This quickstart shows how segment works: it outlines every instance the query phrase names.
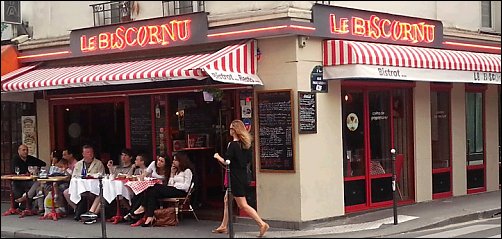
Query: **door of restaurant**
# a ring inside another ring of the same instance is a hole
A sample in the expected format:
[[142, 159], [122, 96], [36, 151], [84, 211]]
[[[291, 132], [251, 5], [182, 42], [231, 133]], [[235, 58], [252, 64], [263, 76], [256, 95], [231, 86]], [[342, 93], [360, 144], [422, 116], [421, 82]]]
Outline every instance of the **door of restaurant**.
[[467, 179], [467, 194], [482, 192], [486, 191], [485, 159], [484, 128], [484, 92], [485, 88], [481, 87], [469, 86], [466, 86], [466, 152], [467, 152], [466, 156], [467, 162], [466, 161]]
[[396, 169], [400, 200], [413, 200], [412, 166], [411, 121], [411, 89], [399, 88], [382, 90], [382, 87], [375, 87], [359, 86], [357, 87], [345, 87], [342, 91], [342, 115], [344, 124], [343, 129], [344, 155], [344, 176], [345, 186], [344, 199], [347, 212], [376, 207], [392, 205], [392, 160], [390, 152], [392, 148], [396, 149], [398, 157], [403, 157], [402, 166]]

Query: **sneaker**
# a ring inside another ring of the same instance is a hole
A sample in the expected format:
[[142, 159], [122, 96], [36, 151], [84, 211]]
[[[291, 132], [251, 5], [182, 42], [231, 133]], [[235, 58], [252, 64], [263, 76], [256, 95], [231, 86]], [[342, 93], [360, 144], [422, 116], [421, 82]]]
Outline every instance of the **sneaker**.
[[85, 213], [80, 216], [82, 218], [89, 218], [94, 219], [98, 217], [98, 215], [93, 212], [89, 211]]
[[43, 192], [42, 191], [38, 191], [37, 196], [36, 194], [33, 198], [34, 200], [40, 198], [44, 197]]
[[85, 221], [84, 224], [92, 224], [97, 222], [97, 220], [96, 219], [92, 219], [92, 220]]

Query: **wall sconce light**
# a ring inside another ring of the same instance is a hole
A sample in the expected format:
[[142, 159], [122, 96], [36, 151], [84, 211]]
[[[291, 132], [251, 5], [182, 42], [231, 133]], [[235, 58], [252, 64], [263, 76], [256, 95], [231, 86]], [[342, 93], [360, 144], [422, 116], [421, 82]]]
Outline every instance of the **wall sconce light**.
[[298, 44], [299, 48], [304, 48], [306, 46], [307, 42], [307, 40], [310, 38], [307, 36], [298, 36]]

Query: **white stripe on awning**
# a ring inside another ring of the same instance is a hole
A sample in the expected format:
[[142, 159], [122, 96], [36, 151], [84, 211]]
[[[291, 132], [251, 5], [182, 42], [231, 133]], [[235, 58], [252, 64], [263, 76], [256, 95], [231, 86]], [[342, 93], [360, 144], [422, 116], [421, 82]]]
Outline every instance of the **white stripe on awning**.
[[75, 87], [95, 86], [100, 85], [140, 83], [158, 81], [186, 79], [203, 79], [209, 76], [217, 81], [237, 84], [262, 85], [261, 81], [256, 74], [256, 43], [254, 39], [246, 42], [228, 46], [214, 53], [179, 56], [175, 57], [143, 60], [95, 65], [87, 65], [51, 68], [43, 68], [32, 70], [17, 77], [11, 77], [4, 81], [2, 76], [2, 91], [8, 92], [15, 91], [28, 91]]
[[[338, 75], [334, 72], [336, 68], [345, 65], [357, 65], [368, 66], [363, 71], [361, 66], [356, 69], [353, 67], [344, 67], [343, 71], [344, 75], [350, 78], [356, 78], [372, 76], [372, 78], [393, 79], [384, 74], [379, 74], [377, 70], [370, 74], [374, 69], [380, 69], [381, 72], [391, 70], [407, 69], [411, 77], [402, 77], [399, 79], [408, 80], [424, 80], [423, 78], [428, 77], [428, 81], [464, 82], [500, 84], [501, 60], [501, 55], [449, 50], [416, 47], [362, 42], [357, 42], [341, 40], [328, 40], [323, 43], [323, 57], [324, 73], [325, 79], [341, 78], [339, 73]], [[438, 78], [434, 70], [440, 70], [453, 71], [448, 73], [442, 72], [438, 74], [450, 77], [450, 79]], [[432, 70], [427, 72], [410, 70], [407, 68], [417, 68], [423, 70], [427, 69]], [[427, 73], [425, 76], [420, 76], [414, 77], [416, 72]], [[357, 75], [356, 72], [366, 72], [366, 75]], [[455, 71], [463, 79], [456, 79]], [[353, 74], [346, 70], [350, 68], [354, 70]]]

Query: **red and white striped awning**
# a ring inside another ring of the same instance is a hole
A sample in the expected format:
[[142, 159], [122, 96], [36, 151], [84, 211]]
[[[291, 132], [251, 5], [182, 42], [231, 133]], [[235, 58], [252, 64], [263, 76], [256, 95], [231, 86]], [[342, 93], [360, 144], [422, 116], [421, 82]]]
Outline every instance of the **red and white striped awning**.
[[459, 82], [501, 84], [501, 55], [437, 49], [373, 43], [338, 40], [328, 40], [323, 43], [323, 62], [324, 68], [323, 75], [325, 79], [342, 79], [365, 78], [389, 79], [419, 81]]
[[30, 91], [62, 88], [120, 84], [140, 83], [184, 79], [203, 79], [209, 76], [214, 80], [227, 83], [257, 85], [262, 85], [261, 81], [256, 74], [256, 40], [245, 42], [228, 46], [214, 53], [179, 56], [175, 57], [102, 64], [49, 68], [40, 68], [29, 71], [24, 67], [26, 73], [16, 76], [2, 77], [2, 91], [6, 92], [17, 91]]

